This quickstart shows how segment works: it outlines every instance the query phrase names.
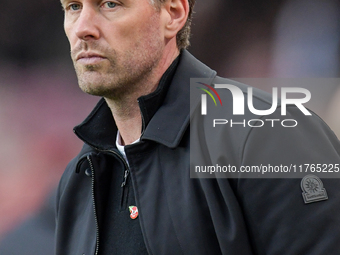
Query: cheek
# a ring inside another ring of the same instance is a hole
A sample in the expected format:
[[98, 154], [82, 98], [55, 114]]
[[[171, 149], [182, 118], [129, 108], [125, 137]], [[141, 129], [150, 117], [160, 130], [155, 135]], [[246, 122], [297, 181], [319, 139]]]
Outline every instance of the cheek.
[[113, 34], [111, 42], [113, 41], [115, 42], [117, 47], [124, 49], [132, 50], [133, 48], [137, 48], [146, 43], [144, 42], [154, 39], [159, 36], [159, 32], [156, 26], [156, 24], [150, 24], [146, 23], [142, 24], [141, 23], [130, 26], [126, 25], [120, 28], [115, 30], [115, 34]]
[[66, 35], [66, 37], [67, 37], [70, 44], [71, 45], [72, 38], [71, 40], [72, 37], [71, 36], [71, 30], [69, 25], [68, 27], [68, 25], [64, 23], [64, 31]]
[[74, 22], [73, 22], [68, 19], [67, 21], [65, 18], [64, 23], [64, 31], [69, 42], [72, 51], [73, 47], [74, 48], [77, 41], [77, 37], [75, 31], [75, 26]]
[[123, 52], [130, 49], [138, 40], [136, 36], [136, 32], [134, 27], [131, 27], [125, 24], [123, 25], [117, 24], [111, 26], [104, 30], [103, 28], [103, 34], [102, 32], [103, 37], [100, 43], [101, 44], [103, 45], [108, 44], [109, 47], [119, 52]]
[[117, 41], [122, 44], [135, 45], [141, 40], [146, 39], [145, 37], [150, 36], [150, 30], [155, 31], [155, 27], [159, 27], [159, 15], [148, 9], [145, 9], [145, 11], [140, 11], [131, 13], [117, 20], [116, 19], [114, 24], [107, 25], [106, 28], [111, 42], [112, 41]]
[[77, 41], [77, 37], [73, 35], [74, 34], [69, 31], [69, 30], [67, 31], [65, 30], [66, 35], [68, 39], [71, 50], [75, 48]]

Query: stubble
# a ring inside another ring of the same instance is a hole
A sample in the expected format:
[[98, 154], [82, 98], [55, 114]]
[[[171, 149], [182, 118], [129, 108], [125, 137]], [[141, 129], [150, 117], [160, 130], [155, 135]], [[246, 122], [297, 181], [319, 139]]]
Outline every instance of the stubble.
[[[129, 48], [124, 51], [118, 51], [112, 48], [108, 45], [104, 45], [99, 41], [94, 40], [90, 41], [84, 41], [77, 47], [71, 51], [71, 54], [78, 79], [79, 87], [85, 92], [89, 94], [103, 97], [115, 100], [125, 97], [134, 93], [142, 93], [143, 90], [147, 91], [147, 87], [152, 79], [152, 72], [160, 62], [164, 48], [159, 32], [158, 27], [150, 24], [142, 35], [140, 39], [132, 44]], [[77, 54], [82, 51], [93, 51], [105, 57], [105, 60], [97, 64], [81, 65], [75, 61]]]

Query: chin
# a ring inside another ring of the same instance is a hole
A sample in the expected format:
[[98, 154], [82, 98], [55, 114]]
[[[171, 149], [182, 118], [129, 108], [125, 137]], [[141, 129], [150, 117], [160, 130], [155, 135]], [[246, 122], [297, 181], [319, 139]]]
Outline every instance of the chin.
[[100, 83], [101, 79], [93, 79], [95, 80], [86, 79], [86, 82], [79, 80], [79, 86], [82, 91], [88, 94], [96, 96], [105, 97], [106, 97], [112, 93], [112, 90], [114, 90], [114, 88], [111, 88], [111, 86], [102, 82], [101, 81]]

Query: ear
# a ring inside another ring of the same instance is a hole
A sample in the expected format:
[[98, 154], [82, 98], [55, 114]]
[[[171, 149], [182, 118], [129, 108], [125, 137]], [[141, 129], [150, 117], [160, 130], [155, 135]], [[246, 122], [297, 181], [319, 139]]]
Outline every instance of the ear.
[[167, 0], [166, 2], [162, 4], [162, 9], [164, 16], [164, 29], [165, 27], [164, 35], [166, 39], [171, 39], [175, 37], [185, 24], [187, 20], [189, 11], [189, 7], [188, 0]]

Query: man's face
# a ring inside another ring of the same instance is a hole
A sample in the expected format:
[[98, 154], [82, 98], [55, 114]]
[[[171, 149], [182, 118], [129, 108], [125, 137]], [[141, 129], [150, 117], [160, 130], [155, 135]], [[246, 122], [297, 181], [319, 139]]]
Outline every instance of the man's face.
[[150, 4], [149, 0], [116, 0], [112, 1], [88, 0], [61, 0], [63, 6], [65, 10], [65, 16], [64, 27], [71, 46], [71, 55], [78, 78], [80, 88], [84, 91], [90, 94], [107, 97], [114, 97], [121, 96], [136, 89], [133, 85], [147, 77], [153, 68], [158, 65], [160, 59], [161, 59], [164, 47], [164, 38], [162, 35], [160, 13]]

